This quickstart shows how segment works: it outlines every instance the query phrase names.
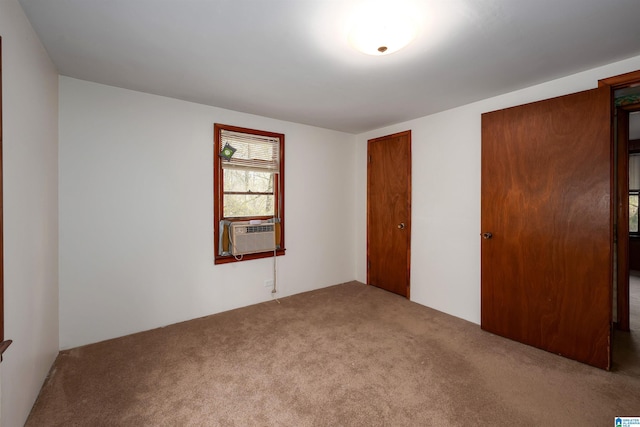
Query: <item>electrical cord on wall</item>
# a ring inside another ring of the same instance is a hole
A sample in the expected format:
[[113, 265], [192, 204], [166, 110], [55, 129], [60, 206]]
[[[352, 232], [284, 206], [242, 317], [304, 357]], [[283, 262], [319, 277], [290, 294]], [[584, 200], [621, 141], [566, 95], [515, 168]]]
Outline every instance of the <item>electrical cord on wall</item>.
[[238, 256], [239, 255], [235, 255], [235, 254], [237, 247], [236, 247], [234, 242], [233, 241], [231, 231], [231, 224], [228, 228], [229, 241], [231, 246], [232, 246], [233, 250], [231, 251], [232, 255], [236, 260], [236, 261], [240, 261], [242, 260], [244, 255], [242, 254]]

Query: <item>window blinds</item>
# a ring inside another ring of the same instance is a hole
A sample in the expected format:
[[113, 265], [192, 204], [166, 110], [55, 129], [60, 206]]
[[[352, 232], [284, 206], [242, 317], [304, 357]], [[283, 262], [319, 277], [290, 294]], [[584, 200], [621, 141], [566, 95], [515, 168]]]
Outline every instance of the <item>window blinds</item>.
[[237, 150], [229, 160], [221, 159], [223, 169], [236, 169], [263, 172], [278, 173], [280, 165], [280, 139], [276, 137], [271, 137], [231, 131], [223, 129], [221, 131], [221, 146], [228, 144]]

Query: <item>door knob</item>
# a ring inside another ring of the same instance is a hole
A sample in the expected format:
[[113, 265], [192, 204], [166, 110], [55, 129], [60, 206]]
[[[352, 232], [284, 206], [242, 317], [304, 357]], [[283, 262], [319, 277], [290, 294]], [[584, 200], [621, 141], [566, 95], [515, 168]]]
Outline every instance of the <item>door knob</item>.
[[397, 225], [398, 230], [399, 229], [403, 229], [405, 228], [405, 224], [403, 223], [401, 223]]
[[493, 237], [491, 232], [484, 232], [486, 233], [482, 233], [482, 237], [486, 240], [488, 240], [492, 238]]

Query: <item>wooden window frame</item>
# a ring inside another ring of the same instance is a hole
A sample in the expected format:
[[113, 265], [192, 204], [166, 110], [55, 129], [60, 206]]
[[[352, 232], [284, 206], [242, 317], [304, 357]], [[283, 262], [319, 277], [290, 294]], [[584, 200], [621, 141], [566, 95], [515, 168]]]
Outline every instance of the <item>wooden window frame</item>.
[[224, 220], [237, 221], [245, 221], [253, 219], [268, 220], [273, 216], [241, 217], [224, 217], [224, 177], [221, 159], [219, 155], [222, 149], [221, 131], [224, 130], [263, 136], [279, 138], [280, 142], [280, 157], [279, 172], [277, 176], [277, 184], [274, 189], [275, 211], [275, 216], [280, 219], [280, 248], [275, 251], [278, 257], [286, 253], [285, 242], [285, 232], [284, 197], [285, 193], [284, 162], [285, 135], [277, 133], [222, 124], [214, 123], [214, 151], [213, 160], [214, 174], [213, 178], [214, 182], [213, 198], [214, 202], [214, 216], [213, 220], [214, 230], [214, 264], [221, 264], [245, 261], [270, 257], [274, 257], [274, 251], [243, 255], [241, 259], [237, 259], [233, 256], [221, 256], [219, 248], [220, 242], [220, 221]]

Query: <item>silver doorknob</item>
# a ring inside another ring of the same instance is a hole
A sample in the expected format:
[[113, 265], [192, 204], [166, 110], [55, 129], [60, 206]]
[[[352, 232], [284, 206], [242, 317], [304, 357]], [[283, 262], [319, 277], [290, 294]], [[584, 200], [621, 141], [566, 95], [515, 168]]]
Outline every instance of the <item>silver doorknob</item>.
[[397, 225], [398, 230], [399, 229], [403, 229], [405, 228], [405, 224], [403, 223], [401, 223]]
[[493, 237], [492, 234], [493, 233], [487, 232], [483, 233], [482, 232], [482, 237], [486, 240], [491, 239]]

